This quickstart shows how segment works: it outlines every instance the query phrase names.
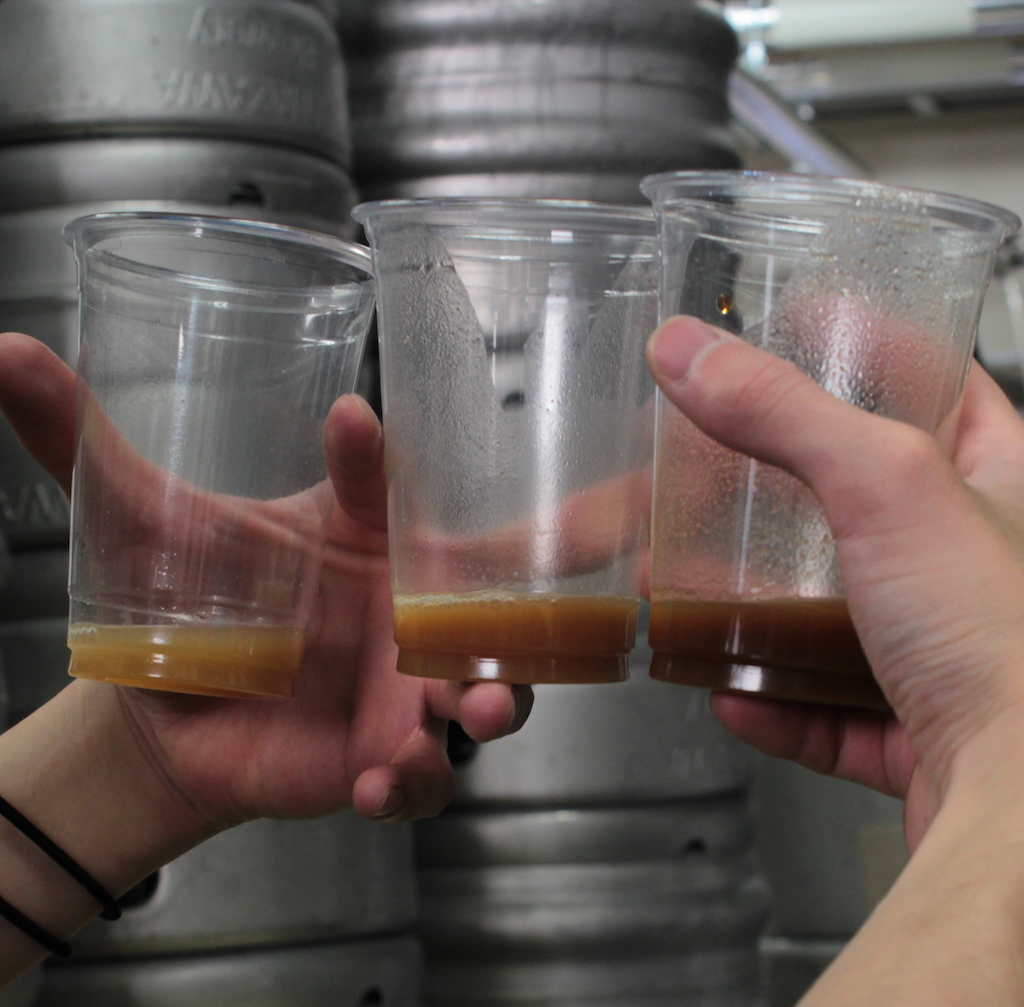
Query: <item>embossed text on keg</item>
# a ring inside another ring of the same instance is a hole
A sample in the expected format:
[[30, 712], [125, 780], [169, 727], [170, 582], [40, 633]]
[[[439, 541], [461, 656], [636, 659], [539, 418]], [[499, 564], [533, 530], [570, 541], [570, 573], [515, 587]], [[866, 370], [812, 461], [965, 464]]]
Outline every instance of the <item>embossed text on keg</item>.
[[288, 57], [295, 60], [297, 68], [305, 71], [317, 68], [322, 62], [322, 47], [315, 36], [279, 19], [269, 19], [264, 15], [249, 13], [229, 13], [202, 6], [196, 9], [188, 35], [189, 43], [210, 48], [233, 47]]
[[23, 484], [13, 495], [0, 488], [0, 525], [6, 530], [22, 529], [31, 530], [66, 527], [69, 519], [68, 502], [59, 489], [41, 482], [36, 484]]
[[156, 81], [161, 90], [164, 107], [169, 110], [193, 112], [226, 113], [247, 117], [265, 116], [280, 121], [307, 124], [319, 123], [324, 117], [318, 96], [313, 90], [275, 79], [217, 72], [173, 69], [166, 76], [156, 73]]

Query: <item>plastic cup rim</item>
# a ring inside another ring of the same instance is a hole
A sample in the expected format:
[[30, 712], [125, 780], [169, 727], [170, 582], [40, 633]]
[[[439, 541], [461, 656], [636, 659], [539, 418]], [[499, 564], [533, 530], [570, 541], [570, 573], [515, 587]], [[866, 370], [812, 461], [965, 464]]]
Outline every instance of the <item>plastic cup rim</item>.
[[[156, 211], [114, 211], [87, 214], [67, 222], [62, 232], [65, 241], [80, 255], [83, 250], [92, 252], [105, 262], [130, 272], [150, 278], [181, 283], [189, 287], [280, 296], [325, 296], [340, 290], [374, 284], [372, 253], [368, 247], [325, 234], [287, 225], [211, 215], [167, 213]], [[332, 256], [336, 262], [363, 271], [365, 277], [331, 285], [266, 287], [257, 285], [221, 281], [135, 261], [121, 254], [95, 248], [96, 242], [119, 232], [140, 234], [154, 226], [161, 224], [168, 234], [209, 231], [254, 238], [267, 237], [305, 249], [320, 250]]]
[[412, 213], [416, 211], [465, 212], [492, 213], [496, 216], [509, 215], [511, 225], [524, 224], [530, 219], [542, 221], [547, 217], [554, 218], [560, 215], [598, 222], [615, 220], [637, 224], [649, 224], [654, 237], [655, 214], [651, 208], [641, 205], [611, 204], [582, 200], [539, 199], [519, 197], [498, 197], [442, 196], [370, 201], [358, 204], [352, 211], [353, 218], [365, 226], [371, 218]]
[[[969, 197], [911, 186], [893, 185], [865, 179], [745, 170], [717, 170], [713, 171], [675, 171], [652, 174], [642, 179], [640, 189], [656, 208], [663, 202], [698, 206], [719, 205], [711, 202], [711, 195], [723, 194], [727, 186], [732, 185], [740, 189], [744, 183], [778, 186], [780, 198], [792, 193], [813, 196], [820, 193], [854, 197], [876, 193], [897, 197], [904, 194], [923, 197], [924, 205], [963, 211], [1002, 225], [1004, 241], [1021, 229], [1022, 222], [1019, 216], [1007, 208]], [[690, 182], [696, 192], [662, 200], [660, 194], [670, 186]], [[992, 233], [964, 226], [964, 230], [980, 233]], [[771, 216], [754, 212], [751, 216]], [[705, 192], [702, 196], [699, 191], [702, 186]], [[741, 208], [733, 212], [743, 213]]]

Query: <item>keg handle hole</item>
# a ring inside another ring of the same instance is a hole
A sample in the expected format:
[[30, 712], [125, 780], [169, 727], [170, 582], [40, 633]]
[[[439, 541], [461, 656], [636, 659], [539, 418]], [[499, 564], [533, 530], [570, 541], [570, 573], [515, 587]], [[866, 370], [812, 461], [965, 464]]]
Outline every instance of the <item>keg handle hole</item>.
[[228, 199], [228, 205], [245, 205], [264, 206], [266, 201], [261, 189], [253, 182], [240, 182], [231, 192]]
[[363, 995], [359, 1002], [359, 1007], [379, 1007], [384, 1004], [385, 1000], [382, 990], [378, 987], [374, 987], [367, 990]]
[[708, 850], [706, 842], [700, 838], [693, 838], [686, 843], [679, 851], [679, 855], [683, 857], [688, 857], [708, 854]]

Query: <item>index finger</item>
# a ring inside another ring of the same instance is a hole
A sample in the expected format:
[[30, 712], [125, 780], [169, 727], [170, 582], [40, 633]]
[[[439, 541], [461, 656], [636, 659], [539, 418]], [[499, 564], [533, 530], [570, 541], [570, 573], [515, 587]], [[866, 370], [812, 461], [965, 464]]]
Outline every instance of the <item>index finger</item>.
[[75, 372], [44, 344], [29, 336], [18, 333], [2, 333], [0, 337], [0, 408], [24, 447], [57, 481], [69, 496], [70, 492], [75, 449], [74, 436], [75, 423], [76, 381]]
[[1016, 409], [996, 383], [978, 364], [974, 362], [967, 379], [954, 451], [954, 465], [971, 486], [993, 494], [1010, 487], [1013, 503], [1019, 507], [1024, 486], [1024, 425]]
[[387, 493], [384, 463], [384, 435], [380, 422], [367, 402], [357, 395], [346, 395], [337, 400], [329, 413], [324, 430], [324, 442], [330, 476], [340, 506], [350, 518], [371, 528], [384, 531], [387, 527]]

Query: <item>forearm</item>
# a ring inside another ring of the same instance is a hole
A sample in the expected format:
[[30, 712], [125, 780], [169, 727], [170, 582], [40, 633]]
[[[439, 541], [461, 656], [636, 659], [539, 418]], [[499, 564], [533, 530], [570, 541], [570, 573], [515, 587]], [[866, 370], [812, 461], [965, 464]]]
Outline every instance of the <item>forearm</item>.
[[[211, 835], [213, 830], [178, 794], [149, 754], [145, 742], [122, 707], [115, 687], [77, 680], [47, 705], [0, 737], [0, 795], [56, 842], [116, 897], [162, 865]], [[67, 874], [6, 821], [0, 820], [0, 896], [58, 938], [67, 938], [100, 912], [100, 906]], [[7, 921], [0, 919], [0, 986], [43, 958], [46, 952]]]
[[855, 938], [802, 1002], [801, 1007], [975, 1007], [1017, 1007], [1024, 1002], [1024, 773], [1024, 730], [1005, 722], [976, 744], [953, 772], [942, 807], [904, 873]]

